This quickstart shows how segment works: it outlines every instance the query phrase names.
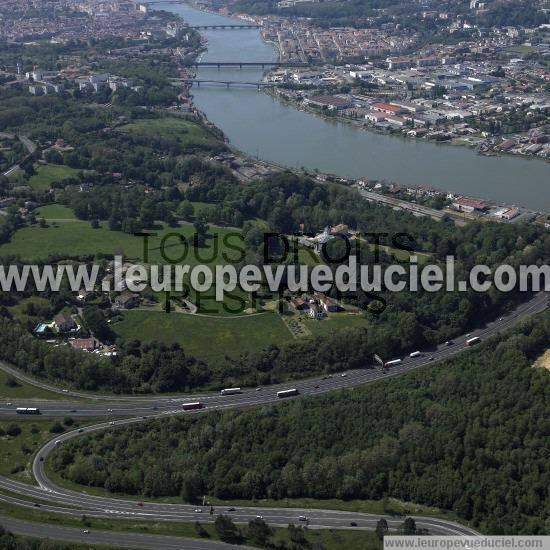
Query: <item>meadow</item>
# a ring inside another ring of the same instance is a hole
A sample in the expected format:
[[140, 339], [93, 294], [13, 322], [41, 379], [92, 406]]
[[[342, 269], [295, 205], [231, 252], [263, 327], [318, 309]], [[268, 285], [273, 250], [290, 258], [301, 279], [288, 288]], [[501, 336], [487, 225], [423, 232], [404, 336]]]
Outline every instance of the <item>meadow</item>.
[[197, 148], [218, 149], [220, 145], [220, 140], [209, 132], [206, 128], [189, 120], [173, 117], [164, 117], [155, 119], [143, 119], [118, 127], [118, 130], [125, 133], [135, 133], [153, 137], [178, 138], [184, 147], [189, 148]]
[[40, 164], [35, 166], [35, 174], [30, 177], [28, 184], [32, 189], [41, 191], [50, 189], [52, 183], [62, 181], [76, 175], [80, 171], [64, 165], [43, 164], [45, 165]]
[[123, 313], [123, 320], [113, 323], [111, 327], [117, 335], [125, 339], [155, 340], [166, 343], [179, 343], [188, 354], [212, 363], [222, 362], [226, 356], [236, 358], [243, 354], [260, 350], [270, 344], [282, 344], [293, 337], [278, 314], [270, 312], [249, 316], [230, 316], [221, 317], [190, 315], [175, 313], [168, 314], [158, 311], [131, 310]]

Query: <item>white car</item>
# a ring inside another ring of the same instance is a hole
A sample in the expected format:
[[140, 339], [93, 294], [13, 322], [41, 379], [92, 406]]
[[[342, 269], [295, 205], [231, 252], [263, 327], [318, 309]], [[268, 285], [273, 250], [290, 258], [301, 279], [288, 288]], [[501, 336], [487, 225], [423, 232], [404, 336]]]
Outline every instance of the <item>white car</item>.
[[258, 515], [257, 514], [256, 519], [263, 520], [263, 516], [262, 515]]
[[67, 393], [68, 393], [68, 390], [66, 389], [62, 389], [62, 392]]
[[300, 521], [305, 522], [307, 521], [307, 517], [302, 515], [303, 516], [299, 516], [298, 519]]
[[83, 534], [89, 534], [89, 530], [85, 529], [87, 530], [83, 530]]
[[202, 513], [202, 509], [197, 508], [197, 509], [194, 510], [195, 513]]
[[341, 374], [341, 377], [346, 377], [347, 376], [347, 372], [346, 374], [345, 372]]
[[116, 422], [112, 421], [108, 423], [111, 425], [114, 425], [115, 423]]

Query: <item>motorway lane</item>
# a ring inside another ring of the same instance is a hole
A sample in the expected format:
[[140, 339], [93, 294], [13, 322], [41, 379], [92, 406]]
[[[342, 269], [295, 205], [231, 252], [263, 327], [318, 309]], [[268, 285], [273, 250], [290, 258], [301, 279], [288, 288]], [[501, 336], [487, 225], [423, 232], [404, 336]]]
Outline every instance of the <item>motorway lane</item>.
[[[23, 535], [35, 537], [42, 539], [47, 538], [52, 540], [88, 544], [101, 544], [126, 548], [142, 548], [148, 550], [152, 548], [163, 550], [228, 550], [237, 546], [220, 542], [189, 538], [157, 535], [136, 534], [131, 532], [102, 531], [91, 529], [89, 533], [84, 533], [84, 529], [39, 523], [15, 519], [0, 515], [0, 524], [13, 533]], [[246, 550], [251, 548], [239, 545], [238, 548]]]

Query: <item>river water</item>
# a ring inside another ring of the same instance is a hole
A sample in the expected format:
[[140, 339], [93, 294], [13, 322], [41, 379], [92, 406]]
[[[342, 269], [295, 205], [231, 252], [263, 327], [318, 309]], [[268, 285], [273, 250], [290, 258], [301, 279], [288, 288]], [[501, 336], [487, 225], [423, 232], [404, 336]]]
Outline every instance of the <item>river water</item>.
[[[540, 160], [511, 157], [484, 157], [465, 147], [444, 145], [380, 134], [359, 129], [347, 124], [328, 120], [298, 110], [254, 89], [202, 87], [193, 87], [194, 102], [215, 125], [222, 129], [232, 144], [247, 154], [294, 168], [304, 167], [344, 176], [383, 179], [403, 184], [426, 184], [438, 188], [496, 201], [508, 205], [519, 205], [538, 210], [550, 211], [550, 164]], [[208, 50], [202, 57], [202, 61], [271, 61], [277, 59], [276, 49], [262, 40], [258, 29], [244, 30], [214, 30], [205, 32], [208, 42]], [[180, 14], [189, 25], [221, 24], [239, 21], [215, 14], [200, 11], [183, 4], [159, 4], [154, 7]], [[262, 69], [214, 68], [201, 68], [196, 75], [202, 78], [254, 82], [261, 80]]]

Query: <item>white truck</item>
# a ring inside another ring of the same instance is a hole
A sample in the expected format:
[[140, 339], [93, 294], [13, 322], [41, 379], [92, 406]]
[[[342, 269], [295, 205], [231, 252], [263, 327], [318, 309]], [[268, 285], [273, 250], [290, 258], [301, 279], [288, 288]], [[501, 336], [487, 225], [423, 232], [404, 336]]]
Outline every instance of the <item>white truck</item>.
[[220, 392], [221, 395], [231, 395], [243, 393], [240, 387], [233, 387], [235, 388], [230, 388], [222, 389]]

